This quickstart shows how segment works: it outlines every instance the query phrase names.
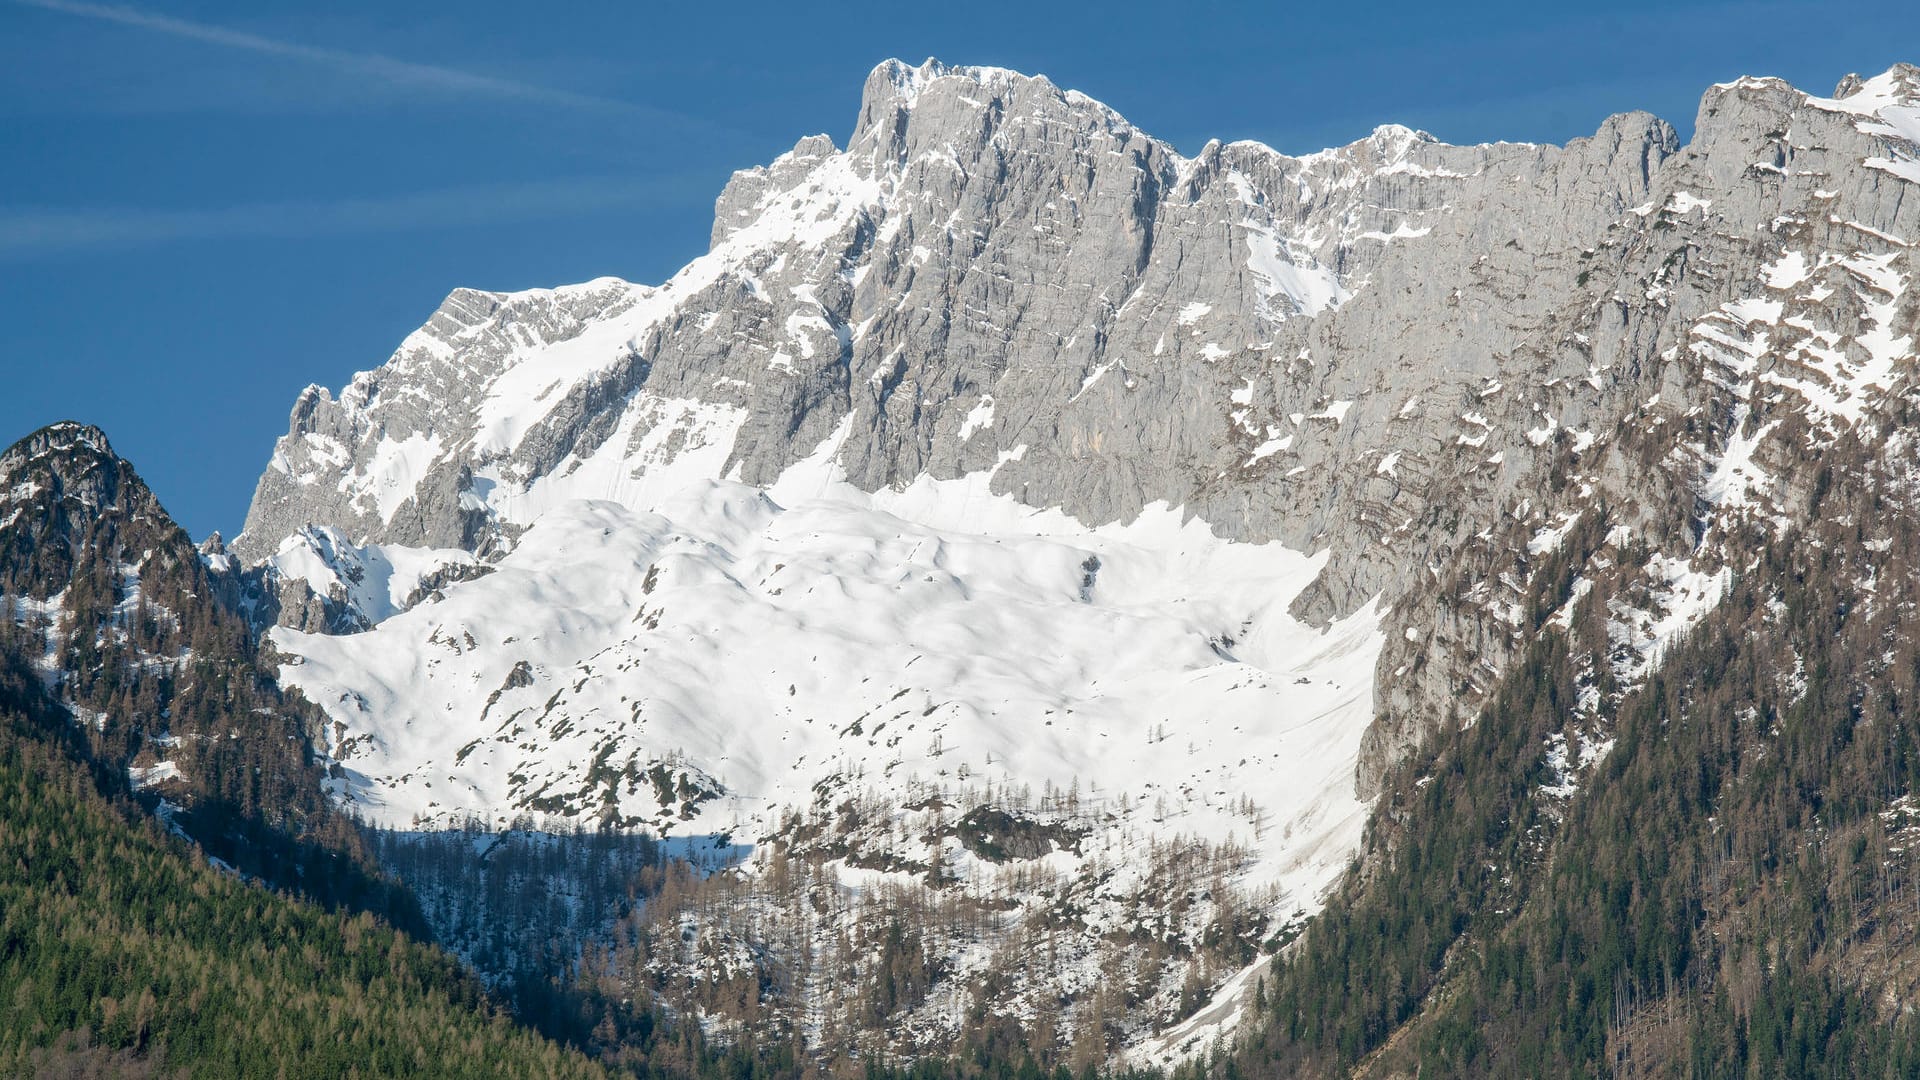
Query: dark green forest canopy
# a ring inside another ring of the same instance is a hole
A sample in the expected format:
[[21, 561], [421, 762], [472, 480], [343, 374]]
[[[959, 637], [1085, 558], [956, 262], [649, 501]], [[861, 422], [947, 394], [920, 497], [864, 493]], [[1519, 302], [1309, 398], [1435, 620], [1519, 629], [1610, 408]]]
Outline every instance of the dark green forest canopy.
[[163, 1067], [164, 1074], [242, 1076], [599, 1076], [602, 1070], [582, 1057], [513, 1024], [447, 956], [367, 914], [333, 913], [218, 871], [151, 820], [131, 819], [96, 792], [91, 778], [58, 751], [20, 733], [17, 714], [0, 734], [0, 988], [0, 1074], [28, 1075], [89, 1061], [112, 1073], [138, 1059]]

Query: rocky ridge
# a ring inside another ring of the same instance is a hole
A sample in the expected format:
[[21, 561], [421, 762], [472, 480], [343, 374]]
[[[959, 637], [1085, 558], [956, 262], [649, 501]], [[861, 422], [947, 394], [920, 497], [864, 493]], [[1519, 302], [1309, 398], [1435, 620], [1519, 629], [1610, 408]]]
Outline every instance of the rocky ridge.
[[97, 427], [63, 421], [38, 430], [0, 455], [0, 706], [37, 722], [41, 734], [92, 771], [109, 795], [130, 795], [224, 866], [329, 903], [358, 903], [406, 920], [405, 901], [372, 875], [348, 823], [324, 795], [325, 766], [312, 752], [320, 734], [320, 713], [276, 684], [277, 661], [266, 653], [237, 609], [247, 588], [216, 539], [199, 550]]

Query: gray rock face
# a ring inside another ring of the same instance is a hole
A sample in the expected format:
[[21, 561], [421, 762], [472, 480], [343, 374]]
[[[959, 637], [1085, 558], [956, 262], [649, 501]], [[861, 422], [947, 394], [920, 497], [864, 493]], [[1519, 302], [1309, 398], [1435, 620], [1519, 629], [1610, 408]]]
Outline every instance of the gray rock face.
[[[298, 400], [233, 550], [255, 563], [304, 526], [326, 525], [359, 542], [500, 552], [553, 499], [637, 492], [686, 471], [765, 484], [836, 436], [835, 460], [865, 490], [994, 469], [992, 489], [1096, 523], [1127, 520], [1154, 500], [1182, 506], [1222, 534], [1331, 555], [1296, 613], [1325, 621], [1379, 598], [1392, 615], [1361, 786], [1448, 715], [1466, 716], [1532, 629], [1513, 612], [1537, 568], [1510, 544], [1602, 500], [1676, 556], [1693, 557], [1709, 481], [1744, 441], [1780, 409], [1847, 424], [1912, 363], [1911, 238], [1920, 237], [1915, 68], [1842, 85], [1843, 99], [1815, 99], [1775, 80], [1742, 80], [1707, 92], [1690, 145], [1654, 116], [1624, 113], [1569, 146], [1450, 146], [1397, 126], [1338, 149], [1292, 158], [1255, 143], [1209, 144], [1188, 159], [1087, 97], [1006, 70], [884, 63], [869, 76], [846, 150], [814, 135], [768, 166], [737, 173], [717, 201], [711, 251], [658, 288], [610, 280], [510, 295], [457, 290], [384, 366], [358, 376], [338, 397], [311, 387]], [[1654, 424], [1674, 433], [1663, 458], [1625, 460], [1621, 435]]]
[[[1431, 582], [1406, 586], [1397, 612], [1412, 632], [1390, 636], [1377, 681], [1378, 719], [1362, 767], [1377, 770], [1449, 714], [1468, 720], [1490, 678], [1525, 646], [1540, 624], [1519, 610], [1556, 546], [1541, 531], [1600, 514], [1670, 565], [1645, 577], [1667, 613], [1686, 607], [1672, 583], [1689, 574], [1716, 572], [1715, 532], [1754, 523], [1774, 529], [1807, 512], [1806, 491], [1839, 427], [1871, 432], [1885, 423], [1876, 410], [1911, 373], [1914, 357], [1911, 244], [1920, 224], [1911, 194], [1920, 177], [1912, 162], [1920, 132], [1916, 70], [1902, 64], [1846, 100], [1814, 99], [1774, 79], [1745, 79], [1711, 89], [1702, 101], [1693, 142], [1657, 170], [1646, 202], [1619, 217], [1592, 247], [1536, 260], [1532, 279], [1487, 277], [1478, 292], [1499, 297], [1502, 311], [1539, 311], [1484, 378], [1502, 388], [1457, 402], [1491, 424], [1478, 461], [1461, 452], [1477, 423], [1419, 459], [1426, 492], [1395, 507], [1427, 507], [1417, 529]], [[1646, 644], [1628, 611], [1604, 612], [1624, 675], [1642, 669]], [[1618, 572], [1599, 557], [1586, 573]]]

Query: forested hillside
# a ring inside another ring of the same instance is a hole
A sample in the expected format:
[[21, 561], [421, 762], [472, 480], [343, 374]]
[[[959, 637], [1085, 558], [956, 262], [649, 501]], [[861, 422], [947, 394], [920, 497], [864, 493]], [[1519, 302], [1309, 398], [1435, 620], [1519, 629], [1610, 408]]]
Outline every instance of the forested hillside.
[[0, 1075], [592, 1077], [604, 1074], [583, 1057], [516, 1026], [447, 955], [398, 931], [369, 913], [331, 912], [217, 869], [160, 825], [102, 797], [88, 773], [57, 748], [58, 737], [10, 709], [0, 716], [0, 987]]
[[[1902, 461], [1880, 462], [1849, 440], [1808, 466], [1804, 529], [1757, 529], [1725, 539], [1733, 583], [1717, 610], [1671, 650], [1643, 687], [1600, 695], [1597, 717], [1575, 704], [1609, 651], [1610, 582], [1595, 579], [1577, 599], [1568, 572], [1540, 614], [1566, 603], [1575, 616], [1547, 626], [1474, 724], [1445, 734], [1395, 772], [1354, 873], [1262, 988], [1260, 1027], [1216, 1068], [1226, 1075], [1613, 1076], [1913, 1076], [1920, 1071], [1920, 1023], [1910, 1011], [1920, 980], [1920, 863], [1913, 851], [1920, 820], [1912, 792], [1920, 775], [1920, 646], [1907, 626], [1920, 596], [1920, 544]], [[1605, 514], [1567, 540], [1575, 566], [1597, 551], [1628, 567], [1635, 555], [1605, 546]], [[1600, 756], [1580, 783], [1569, 783], [1567, 762]]]

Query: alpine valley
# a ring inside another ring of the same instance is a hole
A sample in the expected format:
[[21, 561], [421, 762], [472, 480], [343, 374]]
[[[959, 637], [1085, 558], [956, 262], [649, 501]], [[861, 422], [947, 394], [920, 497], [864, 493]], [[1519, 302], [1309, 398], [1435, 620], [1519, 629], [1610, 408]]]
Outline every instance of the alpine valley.
[[[1620, 114], [1571, 144], [1452, 146], [1399, 126], [1302, 158], [1243, 141], [1181, 155], [1083, 94], [1003, 69], [885, 62], [868, 76], [845, 147], [820, 134], [731, 180], [716, 202], [710, 250], [659, 286], [609, 279], [513, 294], [457, 289], [384, 364], [297, 398], [237, 537], [193, 546], [97, 429], [57, 423], [0, 456], [0, 711], [12, 719], [0, 766], [50, 785], [199, 904], [257, 905], [245, 927], [302, 925], [306, 954], [262, 927], [260, 954], [307, 956], [297, 1001], [323, 1003], [337, 963], [368, 1016], [397, 1016], [360, 1059], [514, 1075], [1049, 1076], [1915, 1075], [1920, 1068], [1920, 642], [1911, 631], [1920, 585], [1920, 68], [1847, 79], [1827, 98], [1759, 77], [1708, 88], [1687, 144], [1651, 114]], [[112, 984], [110, 960], [74, 961], [93, 989], [60, 993], [36, 970], [49, 810], [35, 797], [0, 821], [0, 972], [38, 1022], [0, 1047], [25, 1072], [69, 1059], [205, 1071], [253, 1052]], [[211, 962], [198, 993], [251, 999]], [[125, 917], [164, 937], [181, 907]]]

